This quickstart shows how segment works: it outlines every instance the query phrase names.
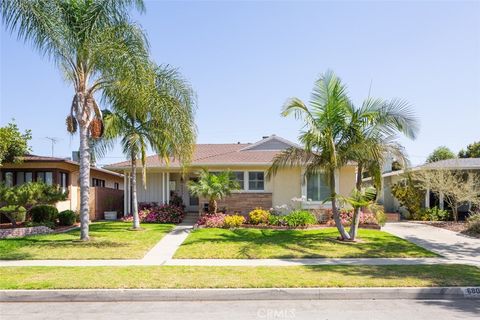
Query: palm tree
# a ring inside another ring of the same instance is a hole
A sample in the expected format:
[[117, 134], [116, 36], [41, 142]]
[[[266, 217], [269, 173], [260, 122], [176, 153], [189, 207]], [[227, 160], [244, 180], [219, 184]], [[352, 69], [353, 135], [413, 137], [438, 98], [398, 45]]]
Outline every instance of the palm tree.
[[335, 173], [347, 163], [351, 144], [351, 133], [348, 129], [349, 122], [348, 115], [348, 110], [350, 103], [345, 86], [333, 72], [328, 71], [315, 82], [309, 105], [297, 98], [289, 99], [284, 106], [282, 116], [288, 116], [293, 113], [296, 118], [304, 121], [304, 128], [299, 137], [299, 141], [303, 144], [303, 148], [292, 147], [277, 155], [267, 173], [267, 177], [276, 174], [279, 168], [305, 166], [305, 177], [325, 172], [328, 178], [331, 204], [334, 221], [342, 239], [348, 240], [350, 236], [342, 225], [337, 206], [337, 198], [335, 180]]
[[209, 200], [209, 213], [214, 215], [217, 211], [217, 200], [220, 200], [229, 195], [230, 195], [232, 190], [240, 189], [240, 186], [230, 171], [225, 171], [218, 173], [212, 173], [205, 169], [200, 174], [198, 182], [192, 181], [188, 182], [188, 187], [192, 195], [197, 196], [201, 196]]
[[107, 91], [107, 98], [112, 106], [112, 111], [104, 110], [105, 133], [103, 138], [97, 146], [97, 151], [102, 155], [107, 150], [112, 148], [115, 141], [119, 139], [122, 150], [131, 163], [133, 229], [140, 229], [137, 196], [137, 160], [140, 159], [142, 170], [142, 179], [143, 185], [146, 189], [146, 154], [149, 147], [168, 163], [170, 158], [179, 159], [182, 164], [186, 164], [190, 161], [196, 136], [196, 131], [194, 123], [195, 97], [193, 90], [177, 71], [167, 66], [154, 68], [154, 77], [152, 82], [144, 81], [136, 84], [113, 86]]
[[7, 29], [18, 34], [19, 38], [31, 43], [41, 54], [51, 58], [74, 88], [73, 100], [70, 107], [70, 114], [67, 119], [67, 126], [70, 132], [75, 132], [78, 126], [80, 137], [80, 194], [81, 240], [89, 240], [88, 218], [90, 155], [88, 143], [89, 136], [97, 137], [101, 135], [102, 127], [102, 114], [95, 98], [95, 94], [102, 91], [120, 79], [135, 78], [148, 58], [148, 51], [145, 35], [139, 27], [130, 21], [128, 10], [132, 7], [140, 11], [144, 10], [143, 0], [117, 0], [113, 1], [75, 0], [70, 1], [54, 0], [10, 0], [0, 2], [2, 19]]
[[[414, 139], [418, 133], [419, 125], [409, 105], [405, 100], [395, 99], [388, 101], [377, 99], [369, 98], [365, 100], [360, 108], [356, 108], [350, 103], [348, 110], [350, 122], [349, 125], [350, 136], [353, 143], [350, 148], [350, 153], [349, 158], [357, 163], [357, 169], [356, 186], [357, 194], [361, 192], [363, 173], [365, 169], [369, 172], [375, 185], [379, 191], [381, 187], [381, 179], [382, 167], [385, 162], [387, 156], [392, 156], [404, 166], [408, 161], [406, 155], [402, 146], [396, 141], [399, 135], [402, 134], [409, 138]], [[349, 231], [350, 239], [355, 240], [357, 233], [359, 221], [359, 213], [360, 207], [356, 206], [354, 210], [353, 220]]]

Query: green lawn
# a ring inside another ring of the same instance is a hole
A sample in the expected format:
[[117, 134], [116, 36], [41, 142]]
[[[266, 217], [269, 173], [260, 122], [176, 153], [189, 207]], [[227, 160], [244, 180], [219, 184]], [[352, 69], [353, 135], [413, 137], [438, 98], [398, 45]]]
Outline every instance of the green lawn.
[[167, 233], [175, 226], [171, 224], [142, 224], [144, 230], [140, 231], [130, 231], [131, 223], [117, 222], [95, 222], [90, 225], [90, 234], [91, 240], [87, 242], [78, 241], [80, 230], [75, 230], [65, 233], [32, 236], [23, 238], [7, 239], [0, 240], [0, 260], [53, 259], [139, 259]]
[[0, 268], [0, 289], [63, 289], [86, 288], [258, 288], [281, 287], [417, 287], [450, 286], [480, 286], [480, 269], [472, 266], [458, 265], [435, 265], [397, 266], [304, 266], [282, 267], [220, 267], [140, 266], [118, 267], [6, 267]]
[[249, 259], [272, 258], [319, 258], [323, 257], [334, 258], [360, 258], [372, 257], [376, 258], [405, 257], [433, 257], [437, 255], [412, 243], [382, 231], [361, 229], [359, 233], [359, 242], [354, 243], [340, 242], [336, 240], [338, 233], [335, 228], [329, 228], [314, 230], [279, 230], [257, 229], [237, 229], [233, 230], [219, 229], [210, 229], [205, 228], [193, 231], [175, 254], [174, 258], [196, 258], [200, 259], [211, 258], [218, 258], [235, 259], [240, 258]]

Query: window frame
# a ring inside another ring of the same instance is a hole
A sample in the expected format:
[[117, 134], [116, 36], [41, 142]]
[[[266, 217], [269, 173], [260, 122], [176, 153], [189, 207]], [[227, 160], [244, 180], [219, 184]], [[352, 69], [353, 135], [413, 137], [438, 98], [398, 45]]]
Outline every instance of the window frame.
[[[265, 172], [263, 171], [255, 171], [251, 170], [253, 171], [246, 171], [247, 173], [247, 180], [246, 189], [247, 191], [258, 192], [264, 192], [265, 190]], [[252, 189], [250, 185], [251, 182], [254, 182], [258, 184], [260, 182], [261, 182], [263, 187], [260, 189]], [[256, 174], [260, 173], [262, 174], [262, 178], [261, 180], [256, 178], [256, 179], [251, 179], [249, 175], [253, 173]]]

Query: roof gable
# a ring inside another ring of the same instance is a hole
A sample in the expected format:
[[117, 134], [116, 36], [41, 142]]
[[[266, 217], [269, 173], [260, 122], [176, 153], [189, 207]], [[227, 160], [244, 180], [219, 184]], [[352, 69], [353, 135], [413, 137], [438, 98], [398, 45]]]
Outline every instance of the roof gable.
[[300, 147], [292, 142], [283, 138], [279, 137], [275, 135], [270, 136], [265, 138], [253, 144], [241, 149], [241, 151], [282, 151], [291, 147]]

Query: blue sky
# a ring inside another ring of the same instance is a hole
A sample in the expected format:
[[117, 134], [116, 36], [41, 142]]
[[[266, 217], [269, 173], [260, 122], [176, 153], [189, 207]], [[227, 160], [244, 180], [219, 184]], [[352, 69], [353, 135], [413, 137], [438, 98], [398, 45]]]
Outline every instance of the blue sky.
[[[198, 95], [197, 125], [199, 143], [255, 142], [263, 136], [273, 133], [295, 141], [301, 124], [293, 119], [281, 118], [280, 109], [287, 98], [294, 96], [307, 100], [313, 84], [319, 73], [332, 69], [347, 83], [351, 97], [358, 105], [367, 96], [371, 84], [371, 95], [384, 98], [402, 97], [412, 104], [421, 123], [421, 132], [416, 141], [401, 140], [414, 164], [421, 163], [436, 146], [445, 145], [457, 152], [480, 137], [480, 2], [265, 2], [174, 2], [146, 1], [147, 13], [134, 17], [148, 32], [153, 58], [156, 62], [176, 66], [192, 84]], [[74, 92], [52, 63], [2, 29], [1, 33], [0, 88], [0, 126], [15, 118], [21, 129], [31, 128], [33, 133], [32, 147], [35, 154], [50, 155], [50, 142], [44, 137], [51, 136], [61, 138], [55, 148], [55, 156], [69, 156], [72, 150], [78, 150], [78, 138], [67, 135], [64, 122]], [[124, 158], [119, 150], [114, 150], [101, 164], [119, 161]]]

